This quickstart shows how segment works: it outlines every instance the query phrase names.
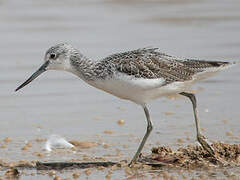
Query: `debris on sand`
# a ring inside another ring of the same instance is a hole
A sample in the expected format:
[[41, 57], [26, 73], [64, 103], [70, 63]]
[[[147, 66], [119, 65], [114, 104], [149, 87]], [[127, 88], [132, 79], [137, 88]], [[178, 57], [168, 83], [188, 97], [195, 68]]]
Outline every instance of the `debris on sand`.
[[4, 148], [8, 147], [4, 144], [2, 144], [1, 146], [0, 144], [0, 148], [4, 149]]
[[5, 173], [6, 180], [7, 179], [14, 179], [20, 176], [20, 175], [19, 171], [15, 168], [10, 168], [12, 169], [8, 169]]
[[75, 171], [72, 175], [72, 176], [74, 179], [78, 179], [80, 177], [80, 173], [76, 172]]
[[43, 138], [36, 138], [35, 141], [39, 143], [42, 142], [47, 141], [47, 139]]
[[64, 179], [59, 176], [55, 176], [54, 179], [55, 180], [62, 180]]
[[164, 112], [164, 113], [166, 116], [173, 115], [175, 113], [173, 112]]
[[97, 142], [83, 141], [72, 140], [68, 142], [70, 143], [76, 147], [83, 148], [81, 149], [86, 149], [94, 147], [95, 147], [99, 144]]
[[51, 135], [47, 141], [45, 145], [45, 149], [48, 151], [52, 151], [52, 148], [73, 148], [74, 146], [70, 143], [67, 141], [62, 137], [58, 135]]
[[105, 130], [104, 133], [107, 134], [114, 134], [114, 131], [112, 130]]
[[48, 175], [52, 177], [56, 175], [56, 171], [54, 170], [50, 170], [48, 173]]
[[226, 132], [226, 136], [233, 136], [233, 134], [230, 130], [229, 132]]
[[3, 141], [6, 143], [9, 143], [13, 140], [9, 137], [6, 137]]
[[10, 161], [2, 160], [0, 158], [0, 167], [13, 168], [33, 168], [35, 166], [35, 162], [33, 161], [31, 162], [23, 160], [11, 162]]
[[28, 150], [31, 146], [32, 148], [32, 144], [33, 143], [30, 142], [26, 143], [24, 147], [21, 149], [24, 151]]
[[121, 119], [117, 121], [118, 125], [124, 125], [125, 123], [126, 122], [122, 119]]
[[226, 165], [230, 165], [235, 166], [240, 165], [240, 144], [226, 144], [218, 142], [216, 142], [212, 144], [212, 146], [215, 150], [216, 155], [213, 157], [206, 152], [201, 146], [197, 146], [189, 145], [185, 148], [179, 148], [177, 151], [173, 151], [172, 149], [168, 147], [164, 147], [164, 146], [152, 148], [152, 153], [151, 155], [147, 157], [143, 157], [143, 161], [145, 160], [144, 159], [152, 164], [156, 163], [164, 163], [167, 165], [169, 164], [176, 165], [176, 167], [181, 167], [194, 169], [195, 168], [199, 168], [208, 167], [214, 165], [222, 165], [223, 162], [225, 166]]

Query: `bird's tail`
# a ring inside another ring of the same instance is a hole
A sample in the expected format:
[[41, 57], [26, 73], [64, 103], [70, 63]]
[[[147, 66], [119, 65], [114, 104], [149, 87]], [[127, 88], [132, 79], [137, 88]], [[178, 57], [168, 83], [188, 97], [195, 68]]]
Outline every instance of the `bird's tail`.
[[240, 63], [240, 61], [233, 61], [235, 62], [232, 62], [229, 64], [236, 65]]
[[223, 69], [231, 67], [239, 64], [240, 62], [240, 61], [235, 61], [231, 62], [226, 62], [228, 63], [222, 66], [219, 67], [223, 67]]
[[232, 62], [214, 61], [206, 61], [210, 66], [206, 68], [204, 68], [204, 70], [199, 73], [196, 73], [195, 77], [193, 78], [196, 80], [200, 80], [205, 79], [214, 75], [219, 72], [229, 68], [236, 65], [240, 63], [240, 62], [236, 61]]

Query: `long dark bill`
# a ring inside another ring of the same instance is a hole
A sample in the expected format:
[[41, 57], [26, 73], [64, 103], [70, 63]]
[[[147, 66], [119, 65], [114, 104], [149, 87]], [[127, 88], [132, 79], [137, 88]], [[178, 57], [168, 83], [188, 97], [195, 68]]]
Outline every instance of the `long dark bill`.
[[49, 61], [47, 61], [34, 73], [33, 74], [33, 75], [22, 84], [14, 91], [17, 91], [25, 86], [35, 79], [41, 74], [46, 71], [46, 67], [49, 65]]

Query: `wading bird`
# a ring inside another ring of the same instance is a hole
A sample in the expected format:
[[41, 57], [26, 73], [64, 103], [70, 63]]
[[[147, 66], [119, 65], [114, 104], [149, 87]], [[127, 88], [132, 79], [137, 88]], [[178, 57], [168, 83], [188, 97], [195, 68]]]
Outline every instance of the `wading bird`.
[[141, 106], [145, 113], [147, 121], [147, 130], [135, 154], [130, 163], [130, 165], [136, 162], [153, 127], [147, 105], [150, 101], [161, 97], [173, 94], [179, 94], [189, 98], [192, 103], [195, 121], [197, 136], [197, 140], [208, 153], [214, 156], [214, 150], [208, 142], [206, 138], [201, 134], [199, 124], [196, 99], [194, 94], [188, 92], [191, 87], [195, 82], [208, 77], [234, 64], [229, 62], [211, 61], [197, 60], [184, 58], [180, 58], [172, 56], [159, 52], [157, 48], [144, 48], [126, 52], [114, 54], [98, 61], [93, 61], [84, 56], [76, 49], [69, 44], [65, 43], [61, 43], [48, 49], [45, 55], [44, 63], [32, 76], [16, 89], [16, 91], [22, 88], [47, 70], [62, 70], [70, 72], [76, 75], [88, 84], [120, 98], [122, 99], [129, 100]]

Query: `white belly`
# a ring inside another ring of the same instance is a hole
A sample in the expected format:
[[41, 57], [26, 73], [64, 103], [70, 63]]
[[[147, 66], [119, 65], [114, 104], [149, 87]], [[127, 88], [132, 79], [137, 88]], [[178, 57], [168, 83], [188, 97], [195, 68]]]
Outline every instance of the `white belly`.
[[109, 93], [120, 98], [129, 100], [134, 102], [138, 104], [143, 104], [160, 97], [172, 94], [177, 94], [186, 90], [190, 88], [192, 84], [192, 81], [182, 82], [178, 82], [172, 83], [168, 85], [164, 85], [165, 82], [163, 78], [157, 79], [152, 79], [134, 78], [134, 77], [122, 74], [119, 74], [114, 77], [110, 79], [103, 80], [99, 80], [92, 82], [88, 82], [89, 84], [93, 86]]

